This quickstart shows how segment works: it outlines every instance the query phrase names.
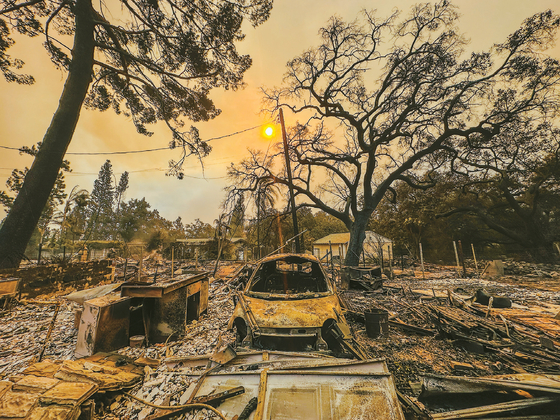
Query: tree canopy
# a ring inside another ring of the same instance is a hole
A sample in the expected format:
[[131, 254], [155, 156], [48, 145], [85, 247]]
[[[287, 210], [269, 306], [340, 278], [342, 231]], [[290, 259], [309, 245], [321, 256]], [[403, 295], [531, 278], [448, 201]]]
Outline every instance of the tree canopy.
[[[366, 12], [354, 22], [346, 22], [335, 15], [320, 32], [322, 43], [288, 62], [283, 85], [264, 92], [272, 111], [286, 107], [307, 120], [290, 130], [289, 152], [293, 170], [294, 188], [300, 206], [314, 207], [340, 219], [351, 233], [346, 265], [357, 265], [368, 220], [384, 196], [397, 194], [392, 184], [401, 181], [415, 188], [426, 189], [435, 185], [436, 173], [458, 163], [471, 166], [497, 153], [496, 143], [504, 144], [506, 132], [518, 153], [510, 156], [510, 162], [516, 162], [525, 146], [522, 138], [541, 125], [554, 126], [558, 108], [559, 62], [543, 53], [555, 40], [560, 18], [549, 10], [525, 19], [520, 28], [504, 41], [483, 52], [467, 52], [467, 39], [456, 31], [458, 13], [453, 5], [446, 0], [433, 4], [417, 4], [407, 15], [397, 12], [386, 18], [380, 18], [373, 12]], [[263, 165], [259, 159], [249, 159], [229, 172], [240, 183], [231, 190], [236, 194], [254, 190], [263, 177], [282, 185], [288, 185], [286, 172], [275, 170], [283, 165]], [[278, 160], [283, 156], [279, 151], [272, 158]]]
[[[28, 1], [0, 0], [0, 69], [8, 82], [33, 83], [33, 77], [16, 73], [23, 63], [10, 57], [7, 52], [13, 42], [12, 31], [33, 37], [43, 35], [46, 48], [53, 63], [68, 73], [58, 107], [43, 140], [43, 145], [34, 162], [10, 213], [0, 231], [0, 267], [14, 267], [18, 265], [28, 240], [51, 190], [77, 123], [82, 105], [103, 111], [111, 108], [131, 119], [140, 134], [152, 135], [146, 125], [162, 121], [172, 132], [170, 147], [182, 147], [181, 159], [171, 164], [173, 174], [182, 177], [181, 165], [186, 157], [193, 154], [201, 158], [208, 154], [210, 147], [200, 139], [197, 128], [185, 129], [185, 119], [196, 122], [215, 118], [220, 112], [209, 97], [211, 88], [237, 89], [242, 86], [243, 73], [251, 66], [250, 56], [238, 54], [235, 44], [243, 39], [241, 24], [245, 18], [257, 26], [268, 18], [273, 0], [233, 0], [229, 1], [189, 0], [125, 0], [95, 3], [90, 0], [32, 0]], [[73, 47], [66, 45], [69, 37], [73, 37]]]

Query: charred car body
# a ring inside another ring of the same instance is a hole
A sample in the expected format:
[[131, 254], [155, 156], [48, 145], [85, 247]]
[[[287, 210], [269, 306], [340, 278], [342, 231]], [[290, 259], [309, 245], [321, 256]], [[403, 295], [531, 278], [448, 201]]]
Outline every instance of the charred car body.
[[265, 258], [259, 262], [243, 291], [236, 294], [235, 301], [235, 308], [228, 327], [236, 329], [238, 346], [256, 348], [263, 348], [275, 350], [303, 350], [326, 351], [341, 347], [356, 353], [340, 342], [352, 336], [343, 316], [340, 301], [333, 283], [326, 274], [319, 260], [315, 256], [296, 254], [280, 254]]

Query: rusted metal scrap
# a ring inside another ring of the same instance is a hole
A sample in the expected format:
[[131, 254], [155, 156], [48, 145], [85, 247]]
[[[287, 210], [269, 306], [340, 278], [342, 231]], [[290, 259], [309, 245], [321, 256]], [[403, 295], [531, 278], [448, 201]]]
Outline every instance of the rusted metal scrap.
[[20, 298], [21, 294], [22, 281], [20, 278], [10, 277], [12, 278], [0, 279], [0, 305], [3, 309], [7, 309], [12, 302]]
[[[257, 409], [252, 415], [254, 420], [269, 420], [281, 418], [288, 418], [292, 420], [320, 418], [334, 420], [364, 420], [374, 418], [393, 420], [404, 420], [392, 377], [384, 361], [380, 359], [361, 361], [320, 357], [302, 353], [268, 352], [253, 352], [239, 355], [218, 372], [208, 374], [200, 390], [204, 395], [212, 391], [220, 392], [233, 386], [244, 386], [245, 392], [222, 403], [218, 409], [227, 418], [246, 418], [243, 413]], [[182, 373], [182, 377], [191, 382], [197, 378], [197, 374], [188, 370], [183, 371], [189, 360], [185, 359], [182, 363], [178, 360], [174, 360], [175, 368]], [[210, 359], [206, 358], [192, 358], [191, 361], [199, 365]], [[256, 369], [246, 370], [247, 363], [256, 363]], [[251, 409], [244, 410], [252, 400]]]
[[[557, 405], [560, 400], [560, 376], [553, 375], [514, 374], [485, 377], [464, 377], [433, 375], [425, 375], [421, 376], [422, 384], [422, 392], [418, 398], [424, 402], [437, 405], [437, 401], [444, 401], [447, 407], [452, 406], [453, 396], [457, 396], [461, 402], [468, 401], [469, 405], [476, 405], [469, 407], [462, 406], [458, 409], [441, 413], [432, 414], [432, 418], [443, 420], [450, 419], [477, 418], [500, 414], [509, 415], [513, 412], [524, 410], [518, 414], [523, 414], [522, 418], [528, 418], [532, 415], [542, 416], [537, 418], [549, 418], [548, 414], [557, 414]], [[496, 401], [496, 398], [506, 398], [506, 401]], [[487, 404], [494, 399], [495, 403]]]
[[[207, 404], [216, 407], [226, 400], [233, 397], [243, 394], [245, 391], [244, 387], [240, 386], [218, 393], [206, 395], [195, 398], [187, 404]], [[174, 418], [182, 414], [193, 410], [194, 407], [185, 406], [174, 410], [172, 406], [168, 409], [158, 409], [158, 412], [146, 418], [146, 420], [166, 420]]]
[[[480, 418], [485, 416], [489, 416], [502, 413], [510, 414], [512, 412], [529, 409], [530, 408], [539, 408], [545, 406], [557, 405], [560, 401], [560, 398], [548, 397], [541, 397], [517, 401], [513, 401], [477, 407], [473, 408], [456, 410], [448, 412], [438, 413], [432, 414], [432, 420], [447, 420]], [[525, 415], [520, 418], [527, 419], [527, 415]], [[539, 418], [543, 418], [541, 415]]]

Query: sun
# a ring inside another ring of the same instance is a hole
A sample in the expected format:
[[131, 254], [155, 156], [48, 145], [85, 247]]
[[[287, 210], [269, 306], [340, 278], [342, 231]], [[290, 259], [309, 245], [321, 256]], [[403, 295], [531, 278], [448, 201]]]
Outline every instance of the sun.
[[262, 131], [263, 137], [270, 139], [271, 138], [275, 135], [275, 127], [272, 125], [267, 125], [265, 126], [264, 126]]

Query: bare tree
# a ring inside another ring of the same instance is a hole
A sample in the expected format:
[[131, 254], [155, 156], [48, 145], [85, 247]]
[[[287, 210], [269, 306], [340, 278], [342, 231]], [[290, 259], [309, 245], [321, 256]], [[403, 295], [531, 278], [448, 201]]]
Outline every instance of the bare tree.
[[[494, 45], [490, 51], [466, 54], [467, 40], [456, 32], [455, 24], [458, 18], [455, 8], [447, 0], [433, 4], [416, 5], [404, 19], [398, 11], [386, 19], [378, 19], [374, 13], [363, 12], [362, 19], [347, 23], [334, 16], [320, 32], [322, 44], [289, 61], [283, 86], [265, 91], [265, 96], [274, 111], [282, 107], [308, 118], [307, 122], [291, 130], [289, 149], [294, 175], [294, 187], [299, 204], [320, 209], [344, 222], [351, 234], [346, 265], [358, 265], [368, 220], [383, 197], [395, 193], [392, 184], [399, 180], [417, 188], [428, 188], [433, 185], [431, 175], [464, 151], [473, 149], [473, 142], [482, 143], [489, 142], [502, 131], [522, 121], [545, 121], [556, 116], [559, 63], [541, 54], [554, 40], [560, 19], [550, 11], [537, 14], [525, 20], [520, 28], [502, 43]], [[239, 189], [248, 188], [261, 177], [271, 178], [281, 185], [289, 185], [284, 173], [266, 168], [253, 159], [253, 167], [241, 166], [231, 173], [238, 179]], [[333, 134], [328, 134], [324, 127], [329, 127]]]

